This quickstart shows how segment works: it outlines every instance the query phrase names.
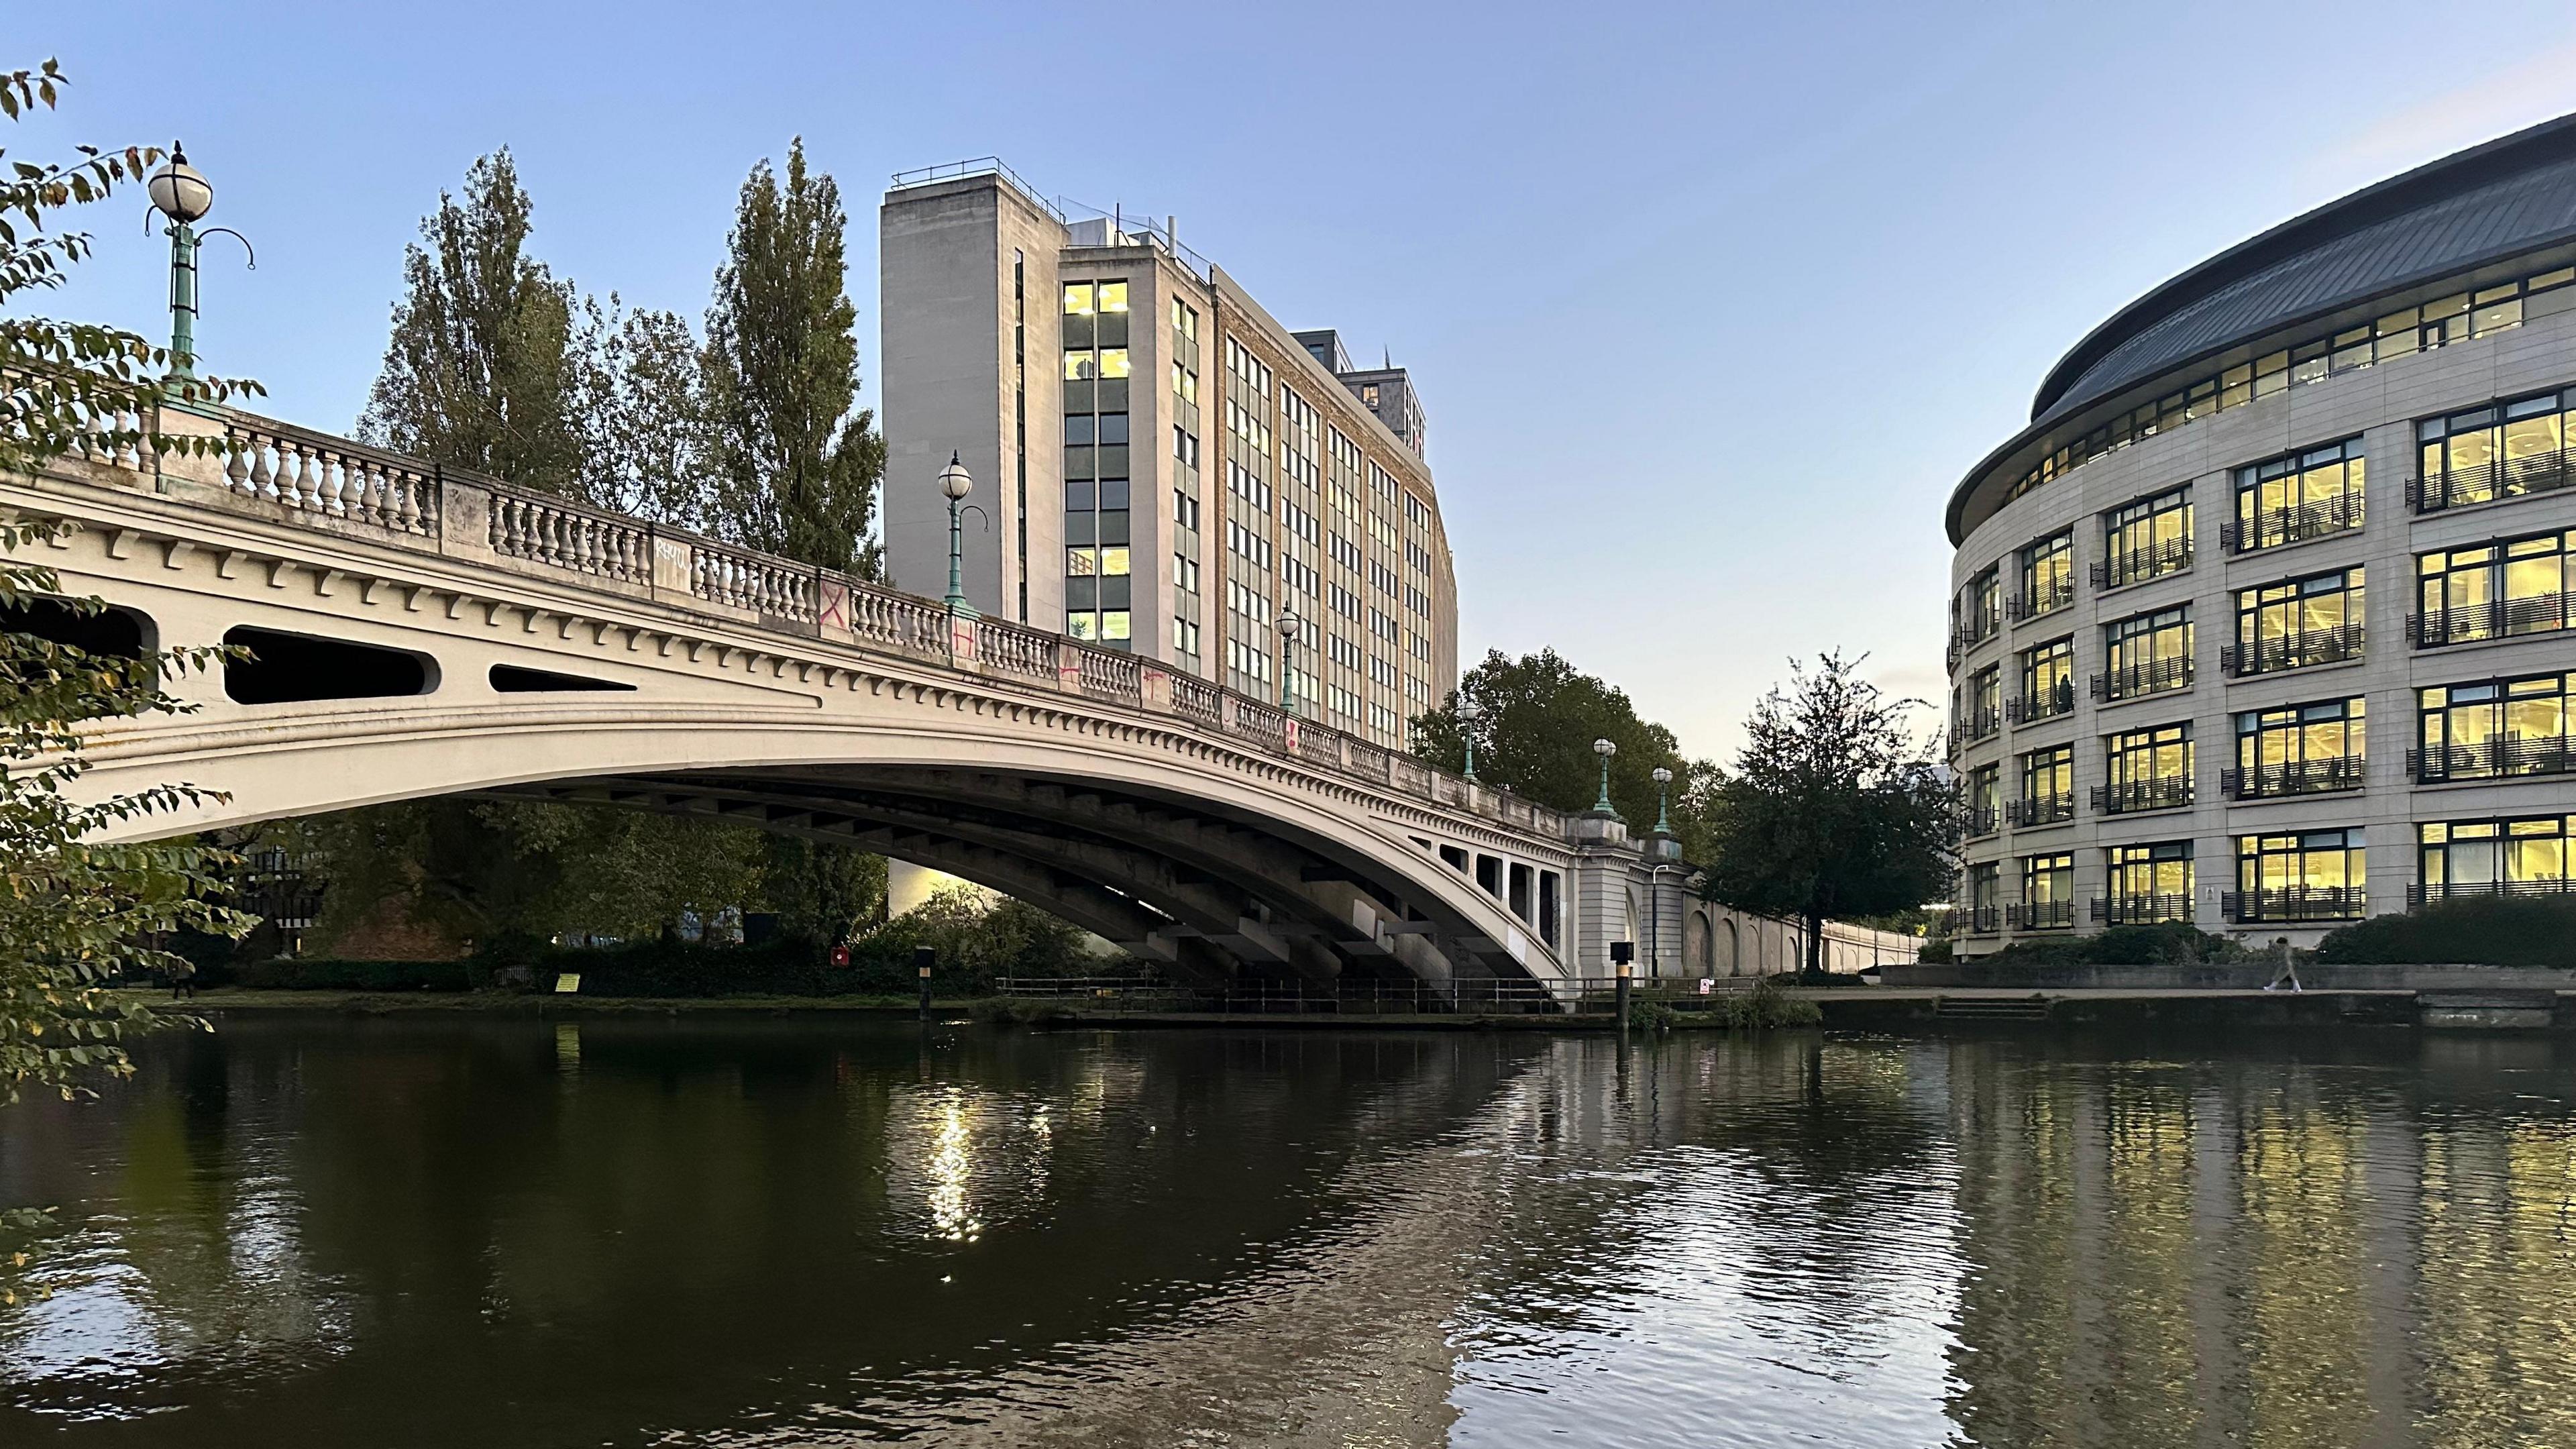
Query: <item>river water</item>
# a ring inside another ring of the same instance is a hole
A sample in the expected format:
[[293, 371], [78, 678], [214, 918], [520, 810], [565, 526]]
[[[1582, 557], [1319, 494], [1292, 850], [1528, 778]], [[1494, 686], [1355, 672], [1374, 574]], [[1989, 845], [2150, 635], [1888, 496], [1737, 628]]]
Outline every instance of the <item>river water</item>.
[[0, 1444], [159, 1446], [1129, 1445], [2576, 1446], [2576, 1044], [2397, 1032], [2186, 1043], [2002, 1035], [1899, 1039], [1688, 1035], [1652, 1043], [1515, 1033], [1079, 1032], [686, 1017], [579, 1022], [249, 1019], [144, 1044], [139, 1077], [79, 1106], [34, 1101], [0, 1114], [0, 1202], [60, 1204], [65, 1227], [28, 1272], [51, 1297], [0, 1310]]

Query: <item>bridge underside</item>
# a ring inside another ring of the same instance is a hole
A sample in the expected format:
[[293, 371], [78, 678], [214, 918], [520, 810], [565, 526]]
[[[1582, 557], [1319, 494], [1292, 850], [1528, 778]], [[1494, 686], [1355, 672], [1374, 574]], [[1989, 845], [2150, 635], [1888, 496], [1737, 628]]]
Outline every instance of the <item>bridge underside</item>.
[[1231, 819], [1204, 801], [1125, 787], [973, 769], [820, 766], [608, 775], [533, 783], [476, 792], [483, 797], [588, 804], [726, 820], [785, 834], [849, 845], [940, 871], [1030, 902], [1188, 980], [1215, 981], [1251, 976], [1292, 976], [1308, 980], [1529, 978], [1530, 973], [1478, 927], [1375, 863], [1267, 822]]

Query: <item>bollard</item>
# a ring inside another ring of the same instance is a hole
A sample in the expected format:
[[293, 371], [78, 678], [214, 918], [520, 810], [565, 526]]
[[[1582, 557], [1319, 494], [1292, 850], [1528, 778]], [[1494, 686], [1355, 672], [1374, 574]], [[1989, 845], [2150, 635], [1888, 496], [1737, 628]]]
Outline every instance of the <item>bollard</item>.
[[917, 947], [914, 954], [919, 986], [919, 1018], [926, 1023], [931, 1014], [932, 992], [932, 973], [936, 958], [934, 947]]
[[1610, 943], [1611, 959], [1615, 967], [1614, 1009], [1619, 1030], [1623, 1033], [1628, 1029], [1633, 975], [1633, 942], [1615, 941]]

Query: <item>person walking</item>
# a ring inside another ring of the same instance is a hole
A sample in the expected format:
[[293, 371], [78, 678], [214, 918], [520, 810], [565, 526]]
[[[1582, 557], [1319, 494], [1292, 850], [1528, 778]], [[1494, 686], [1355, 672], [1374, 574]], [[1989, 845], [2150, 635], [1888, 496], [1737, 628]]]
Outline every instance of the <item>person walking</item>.
[[2278, 989], [2285, 979], [2294, 993], [2302, 993], [2303, 989], [2297, 975], [2294, 955], [2288, 937], [2281, 937], [2276, 939], [2274, 948], [2278, 958], [2278, 968], [2274, 977], [2263, 989], [2268, 992]]

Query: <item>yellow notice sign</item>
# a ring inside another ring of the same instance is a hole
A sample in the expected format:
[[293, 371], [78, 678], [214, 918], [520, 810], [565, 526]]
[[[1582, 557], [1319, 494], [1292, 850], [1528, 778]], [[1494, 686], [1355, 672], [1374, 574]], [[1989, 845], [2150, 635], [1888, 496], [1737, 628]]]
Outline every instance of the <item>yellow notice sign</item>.
[[560, 973], [555, 978], [554, 990], [557, 994], [576, 993], [580, 990], [581, 977], [580, 973]]

